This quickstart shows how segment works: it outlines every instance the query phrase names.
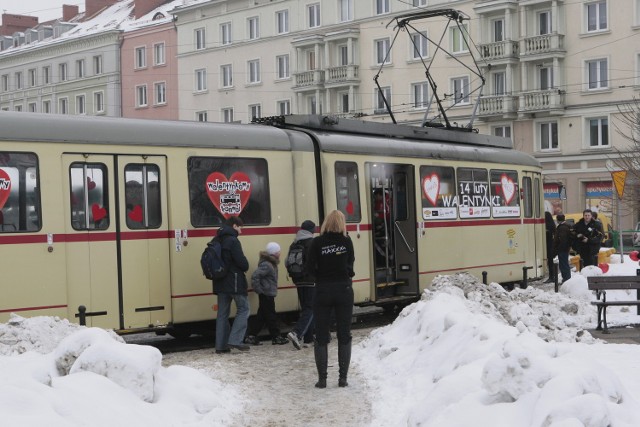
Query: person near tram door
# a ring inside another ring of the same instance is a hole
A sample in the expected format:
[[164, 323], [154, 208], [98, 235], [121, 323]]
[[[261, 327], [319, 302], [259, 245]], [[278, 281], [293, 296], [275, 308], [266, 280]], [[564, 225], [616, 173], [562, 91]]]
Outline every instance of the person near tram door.
[[579, 254], [584, 266], [597, 265], [597, 258], [602, 242], [603, 233], [601, 223], [593, 219], [592, 212], [589, 208], [583, 211], [583, 218], [578, 221], [574, 226], [575, 238], [575, 248]]
[[572, 235], [572, 230], [569, 224], [566, 223], [564, 214], [558, 214], [556, 218], [558, 222], [553, 244], [555, 253], [557, 254], [559, 262], [559, 268], [563, 283], [571, 278], [571, 270], [569, 264], [569, 253], [571, 245]]
[[556, 226], [551, 213], [545, 210], [545, 220], [546, 238], [547, 260], [547, 264], [549, 276], [545, 283], [553, 283], [556, 279], [556, 273], [554, 263], [554, 259], [556, 255], [554, 248], [554, 241], [556, 230]]
[[256, 315], [253, 319], [249, 328], [247, 337], [244, 339], [245, 344], [259, 345], [261, 344], [257, 337], [262, 328], [266, 325], [269, 331], [273, 345], [280, 345], [287, 344], [288, 340], [280, 335], [280, 330], [278, 324], [278, 319], [275, 306], [275, 297], [277, 296], [278, 282], [278, 265], [280, 261], [281, 248], [277, 242], [269, 242], [264, 250], [259, 253], [260, 258], [257, 269], [253, 273], [251, 279], [253, 289], [259, 298], [259, 306]]
[[[241, 351], [247, 351], [251, 348], [243, 342], [247, 327], [247, 323], [250, 311], [248, 299], [248, 284], [245, 273], [249, 268], [249, 263], [243, 252], [238, 236], [242, 233], [243, 222], [239, 217], [233, 216], [228, 218], [218, 231], [216, 238], [221, 240], [222, 256], [228, 271], [224, 277], [213, 282], [213, 290], [218, 299], [218, 313], [216, 321], [216, 329], [215, 346], [217, 354], [228, 353], [234, 348]], [[232, 300], [236, 305], [237, 311], [231, 327], [229, 324], [229, 317]]]
[[328, 345], [330, 341], [330, 331], [331, 315], [334, 311], [337, 325], [338, 357], [339, 371], [339, 388], [348, 386], [347, 377], [351, 355], [351, 321], [353, 310], [354, 296], [352, 286], [352, 278], [355, 274], [354, 269], [355, 256], [352, 242], [346, 232], [346, 222], [344, 214], [337, 210], [333, 210], [327, 215], [322, 224], [319, 236], [313, 239], [307, 253], [306, 270], [315, 278], [316, 288], [316, 296], [314, 306], [314, 315], [316, 323], [316, 339], [314, 347], [315, 362], [318, 374], [317, 388], [326, 388], [328, 360]]

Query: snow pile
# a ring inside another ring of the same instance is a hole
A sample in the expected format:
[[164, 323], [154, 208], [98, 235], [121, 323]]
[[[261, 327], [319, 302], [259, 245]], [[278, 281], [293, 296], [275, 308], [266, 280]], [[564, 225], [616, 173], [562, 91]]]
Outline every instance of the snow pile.
[[[459, 274], [435, 279], [432, 290], [425, 291], [421, 300], [405, 309], [393, 324], [375, 331], [354, 350], [354, 361], [360, 370], [368, 372], [371, 395], [376, 397], [372, 403], [374, 426], [402, 426], [411, 425], [453, 427], [465, 427], [469, 425], [562, 427], [584, 426], [595, 427], [640, 425], [639, 400], [623, 387], [617, 373], [601, 362], [591, 350], [607, 345], [597, 343], [588, 332], [582, 330], [583, 325], [595, 323], [595, 310], [581, 292], [553, 294], [532, 288], [507, 292], [497, 285], [483, 285], [470, 275]], [[629, 346], [638, 358], [640, 351], [636, 346]], [[584, 277], [577, 276], [570, 280], [587, 281]], [[394, 414], [393, 421], [389, 421], [389, 414]]]

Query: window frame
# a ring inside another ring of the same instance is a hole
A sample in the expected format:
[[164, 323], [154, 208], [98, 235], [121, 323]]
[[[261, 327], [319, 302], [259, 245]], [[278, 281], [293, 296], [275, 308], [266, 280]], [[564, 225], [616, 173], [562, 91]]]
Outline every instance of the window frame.
[[375, 13], [376, 15], [380, 15], [389, 14], [390, 12], [390, 0], [374, 0], [376, 4], [375, 7]]
[[414, 110], [423, 110], [429, 107], [429, 89], [430, 89], [428, 81], [423, 81], [421, 82], [415, 82], [411, 84], [411, 88], [412, 104]]
[[82, 78], [86, 77], [86, 73], [85, 60], [83, 59], [80, 59], [76, 60], [76, 78]]
[[257, 16], [247, 17], [247, 36], [248, 40], [256, 40], [260, 38], [259, 17]]
[[276, 80], [280, 80], [290, 79], [290, 61], [289, 54], [285, 54], [281, 55], [276, 55]]
[[315, 3], [307, 5], [307, 18], [308, 16], [307, 22], [308, 28], [316, 28], [321, 26], [320, 3]]
[[424, 59], [429, 57], [428, 42], [427, 34], [426, 30], [421, 32], [412, 34], [411, 37], [412, 42], [410, 47], [411, 49], [411, 60], [419, 60]]
[[233, 64], [224, 64], [220, 66], [221, 82], [221, 88], [228, 89], [233, 87]]
[[161, 81], [159, 82], [154, 82], [154, 105], [165, 105], [167, 104], [166, 93], [166, 81]]
[[146, 56], [146, 46], [139, 46], [134, 48], [134, 69], [139, 70], [137, 69], [142, 69], [147, 68]]
[[[584, 5], [585, 23], [585, 29], [587, 33], [594, 33], [607, 31], [609, 28], [609, 23], [608, 2], [605, 0], [598, 0], [585, 3]], [[591, 17], [592, 12], [595, 12], [593, 19], [595, 21], [592, 29], [591, 27]], [[604, 8], [604, 21], [603, 23], [601, 14], [603, 11]]]
[[[458, 76], [450, 78], [450, 88], [452, 95], [453, 93], [452, 105], [459, 106], [465, 106], [470, 104], [470, 80], [468, 75], [466, 76]], [[456, 90], [457, 81], [460, 83], [460, 100], [458, 100], [458, 93]], [[463, 90], [466, 88], [466, 91]]]
[[93, 69], [94, 75], [100, 75], [104, 73], [103, 64], [103, 56], [101, 55], [94, 55], [92, 61], [93, 65]]
[[[469, 54], [469, 42], [467, 39], [469, 32], [469, 28], [468, 24], [464, 23], [464, 24], [453, 26], [449, 28], [449, 33], [450, 51], [453, 55], [464, 54]], [[464, 31], [459, 28], [462, 27]]]
[[202, 68], [194, 70], [194, 92], [198, 93], [202, 93], [207, 91], [207, 68]]
[[201, 27], [194, 29], [194, 46], [195, 50], [202, 50], [206, 49], [206, 28], [204, 27]]
[[376, 39], [374, 40], [375, 64], [378, 65], [388, 65], [392, 64], [392, 53], [389, 48], [390, 44], [390, 40], [387, 36], [386, 38]]
[[156, 43], [153, 44], [154, 60], [154, 66], [159, 66], [166, 65], [166, 45], [164, 41]]
[[98, 115], [99, 114], [103, 114], [105, 113], [104, 92], [102, 91], [95, 91], [93, 94], [93, 100], [94, 114]]
[[[586, 86], [586, 91], [598, 91], [610, 89], [609, 82], [609, 60], [608, 56], [603, 58], [600, 58], [585, 60]], [[592, 72], [595, 71], [594, 79], [592, 79]], [[602, 75], [602, 74], [604, 74], [604, 80]], [[592, 70], [592, 65], [594, 66]]]
[[384, 102], [384, 98], [383, 98], [382, 94], [384, 94], [387, 101], [391, 106], [392, 104], [391, 98], [392, 94], [391, 86], [385, 86], [376, 90], [374, 97], [374, 114], [387, 114], [388, 112], [387, 107]]
[[84, 94], [80, 94], [75, 96], [75, 103], [76, 115], [86, 115], [87, 111], [86, 100], [86, 95]]
[[275, 12], [276, 18], [276, 34], [280, 35], [289, 33], [289, 27], [290, 29], [289, 20], [289, 12], [288, 8], [283, 10], [277, 11]]
[[[536, 122], [536, 127], [538, 135], [538, 149], [542, 152], [554, 152], [560, 150], [559, 144], [558, 123], [557, 121], [549, 120], [544, 121]], [[547, 138], [548, 147], [543, 147], [544, 138]], [[548, 126], [548, 129], [544, 129], [545, 126]]]
[[[143, 199], [141, 205], [135, 205], [141, 207], [143, 214], [141, 226], [135, 226], [131, 223], [138, 221], [133, 221], [129, 215], [125, 215], [125, 224], [128, 229], [133, 230], [159, 229], [162, 225], [162, 187], [161, 171], [158, 165], [151, 163], [128, 163], [124, 166], [123, 175], [124, 173], [123, 181], [125, 185], [124, 191], [125, 199], [128, 208], [130, 193], [128, 183], [127, 173], [136, 172], [131, 170], [132, 167], [141, 168], [140, 174], [142, 179], [140, 195]], [[148, 177], [150, 172], [157, 172], [157, 199], [154, 204], [155, 206], [153, 210], [150, 209], [150, 196], [153, 192], [151, 185]], [[154, 210], [158, 216], [157, 221], [151, 224], [149, 212]]]
[[[610, 121], [608, 116], [598, 116], [596, 117], [589, 117], [585, 118], [585, 127], [586, 129], [585, 134], [587, 135], [585, 148], [590, 149], [606, 149], [611, 148], [611, 141], [609, 133], [610, 131], [609, 121]], [[593, 142], [593, 122], [597, 122], [597, 127], [596, 125], [597, 132], [595, 144]]]
[[[347, 223], [359, 223], [362, 219], [362, 201], [360, 195], [360, 177], [358, 163], [351, 161], [335, 161], [334, 166], [335, 192], [336, 200], [336, 208], [344, 214]], [[341, 190], [346, 189], [347, 195], [347, 203], [342, 203]], [[353, 213], [348, 213], [348, 207], [350, 201], [352, 203]], [[340, 168], [344, 168], [344, 173], [338, 175], [343, 170]], [[353, 198], [349, 197], [353, 192]], [[348, 182], [343, 183], [344, 179]]]
[[261, 74], [260, 59], [252, 59], [247, 61], [247, 84], [252, 85], [261, 84]]
[[[79, 231], [103, 231], [109, 229], [111, 223], [111, 219], [109, 193], [109, 169], [104, 163], [98, 162], [74, 162], [69, 165], [68, 173], [68, 177], [70, 185], [69, 203], [71, 215], [71, 225], [74, 230]], [[102, 205], [97, 205], [106, 210], [106, 216], [98, 221], [106, 220], [104, 225], [91, 227], [92, 222], [95, 226], [96, 224], [92, 219], [92, 214], [89, 208], [88, 193], [87, 187], [90, 179], [94, 181], [96, 188], [102, 189]], [[82, 192], [83, 198], [82, 203], [77, 203], [80, 207], [79, 211], [84, 214], [84, 222], [73, 220], [74, 204], [74, 198], [73, 193], [75, 180], [72, 171], [81, 165], [82, 171], [82, 178], [78, 181], [82, 183]], [[100, 183], [97, 183], [94, 176], [87, 178], [87, 169], [93, 169], [100, 170], [102, 174], [102, 179]]]
[[276, 110], [279, 115], [287, 115], [291, 114], [291, 100], [287, 99], [288, 100], [280, 100], [276, 101]]
[[225, 46], [228, 45], [232, 44], [232, 22], [228, 21], [230, 22], [225, 22], [220, 24], [220, 29], [221, 45]]

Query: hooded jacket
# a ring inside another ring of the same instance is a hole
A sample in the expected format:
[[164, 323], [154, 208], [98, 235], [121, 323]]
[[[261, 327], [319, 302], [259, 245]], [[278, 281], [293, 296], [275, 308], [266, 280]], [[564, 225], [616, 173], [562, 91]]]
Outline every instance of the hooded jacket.
[[273, 297], [277, 296], [278, 268], [279, 259], [274, 256], [269, 254], [265, 251], [260, 251], [260, 258], [257, 269], [253, 273], [251, 279], [252, 287], [256, 294], [261, 294]]
[[306, 265], [306, 261], [309, 248], [314, 237], [313, 233], [309, 231], [304, 229], [298, 230], [294, 239], [293, 243], [300, 242], [304, 248], [303, 266], [304, 270], [303, 269], [304, 276], [300, 279], [293, 279], [294, 284], [297, 286], [314, 286], [314, 278], [308, 271]]
[[241, 244], [238, 238], [238, 232], [232, 227], [225, 224], [219, 229], [215, 238], [221, 240], [222, 250], [222, 257], [227, 267], [228, 271], [227, 275], [222, 278], [213, 282], [213, 289], [215, 294], [221, 293], [238, 294], [247, 295], [248, 291], [248, 284], [245, 273], [249, 268], [249, 263], [243, 252]]

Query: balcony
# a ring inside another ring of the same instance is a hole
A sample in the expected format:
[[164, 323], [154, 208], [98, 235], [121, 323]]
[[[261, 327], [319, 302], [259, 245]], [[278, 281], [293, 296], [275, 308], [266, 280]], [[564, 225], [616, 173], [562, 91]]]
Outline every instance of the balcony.
[[548, 34], [524, 38], [521, 42], [520, 50], [520, 54], [523, 59], [527, 59], [527, 57], [536, 57], [530, 59], [536, 59], [542, 56], [558, 56], [565, 53], [564, 46], [564, 35], [554, 33], [552, 34]]
[[509, 95], [497, 95], [493, 96], [484, 96], [479, 100], [479, 104], [477, 112], [478, 116], [486, 119], [490, 116], [499, 116], [500, 119], [515, 118], [518, 105], [518, 97]]
[[356, 65], [345, 65], [347, 66], [330, 67], [326, 69], [326, 87], [333, 87], [352, 84], [360, 84], [359, 73], [359, 67]]
[[557, 89], [552, 89], [548, 90], [542, 90], [526, 92], [519, 96], [519, 114], [524, 115], [531, 113], [543, 112], [547, 112], [551, 115], [560, 115], [564, 113], [564, 93]]
[[297, 73], [294, 73], [295, 83], [293, 89], [296, 91], [304, 91], [320, 89], [324, 88], [325, 76], [325, 70], [312, 70], [310, 71], [305, 71]]
[[519, 47], [519, 43], [515, 41], [502, 41], [490, 43], [480, 45], [480, 54], [482, 59], [492, 61], [511, 59], [515, 59], [518, 57]]

